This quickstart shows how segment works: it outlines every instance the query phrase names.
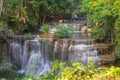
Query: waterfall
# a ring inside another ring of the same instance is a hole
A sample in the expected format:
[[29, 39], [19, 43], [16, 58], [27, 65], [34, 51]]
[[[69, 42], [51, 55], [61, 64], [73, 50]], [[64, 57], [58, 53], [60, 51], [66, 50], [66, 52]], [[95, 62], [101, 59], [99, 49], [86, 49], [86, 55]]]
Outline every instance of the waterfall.
[[64, 57], [66, 49], [65, 51], [65, 49], [67, 44], [67, 40], [62, 40], [61, 45], [61, 60], [64, 61]]
[[94, 45], [92, 45], [78, 44], [79, 45], [74, 45], [74, 46], [73, 50], [76, 52], [72, 53], [71, 52], [71, 56], [69, 56], [70, 60], [75, 60], [80, 62], [84, 65], [88, 64], [89, 63], [91, 62], [89, 61], [93, 61], [97, 66], [98, 59], [99, 61], [98, 55], [98, 51], [96, 50], [84, 49], [87, 48], [89, 45], [89, 47], [92, 46]]
[[60, 57], [62, 58], [59, 58], [63, 61], [66, 61], [69, 65], [73, 59], [74, 60], [75, 60], [82, 63], [84, 65], [88, 64], [89, 63], [91, 62], [89, 61], [93, 61], [97, 66], [98, 64], [99, 59], [98, 54], [98, 50], [97, 49], [93, 49], [89, 48], [94, 46], [94, 40], [90, 39], [83, 39], [85, 40], [79, 39], [80, 40], [74, 39], [61, 39], [61, 40], [57, 42], [57, 41], [54, 42], [61, 46], [59, 48], [60, 51], [57, 51], [55, 46], [54, 48], [54, 53], [59, 52], [60, 53]]
[[35, 38], [34, 40], [26, 40], [24, 43], [24, 45], [22, 45], [18, 43], [14, 43], [14, 42], [10, 44], [10, 55], [11, 53], [10, 57], [11, 61], [13, 64], [21, 66], [21, 70], [17, 71], [22, 73], [24, 72], [26, 74], [31, 74], [37, 76], [43, 75], [46, 72], [50, 71], [50, 67], [48, 59], [48, 51], [49, 47], [48, 44], [48, 40], [46, 39], [39, 39]]
[[20, 44], [16, 43], [14, 43], [14, 42], [10, 44], [10, 50], [9, 54], [10, 52], [9, 57], [9, 61], [10, 59], [12, 63], [16, 65], [18, 66], [16, 67], [20, 67], [21, 66], [22, 52], [22, 48]]
[[89, 48], [94, 46], [93, 42], [94, 44], [94, 40], [88, 40], [90, 39], [86, 40], [87, 39], [83, 40], [77, 40], [75, 41], [73, 46], [71, 48], [70, 46], [69, 56], [68, 60], [70, 61], [71, 60], [75, 60], [82, 63], [84, 65], [91, 63], [89, 62], [92, 61], [97, 65], [98, 65], [99, 57], [98, 58], [98, 53], [97, 49], [93, 49]]
[[[18, 72], [28, 74], [39, 76], [43, 75], [46, 72], [50, 71], [51, 66], [50, 65], [50, 61], [57, 59], [61, 60], [62, 61], [67, 62], [68, 65], [71, 65], [71, 61], [74, 60], [75, 60], [83, 64], [83, 65], [87, 65], [88, 64], [92, 61], [96, 64], [94, 65], [101, 65], [102, 63], [104, 64], [105, 62], [103, 58], [107, 57], [109, 55], [105, 55], [106, 51], [108, 51], [110, 45], [106, 46], [102, 44], [96, 44], [94, 39], [62, 39], [44, 38], [37, 38], [29, 40], [25, 39], [23, 38], [25, 37], [13, 37], [14, 40], [13, 41], [11, 37], [10, 40], [8, 56], [9, 60], [20, 69]], [[107, 59], [106, 62], [108, 61]], [[99, 48], [101, 49], [98, 49]]]
[[[18, 36], [8, 37], [10, 45], [9, 43], [8, 57], [11, 62], [12, 63], [17, 66], [20, 70], [17, 72], [28, 74], [39, 76], [43, 75], [46, 72], [50, 71], [50, 65], [51, 57], [53, 61], [56, 59], [58, 59], [62, 61], [67, 62], [68, 65], [71, 65], [71, 61], [74, 60], [75, 60], [83, 64], [84, 65], [86, 65], [90, 63], [90, 61], [92, 61], [96, 64], [94, 65], [98, 65], [102, 63], [105, 63], [105, 59], [102, 58], [104, 58], [108, 56], [109, 55], [103, 55], [107, 52], [110, 45], [105, 46], [105, 45], [96, 44], [94, 39], [91, 39], [91, 36], [88, 36], [88, 34], [84, 34], [85, 31], [86, 33], [87, 27], [83, 28], [83, 23], [74, 24], [68, 23], [64, 23], [63, 26], [73, 26], [76, 30], [77, 31], [73, 32], [73, 35], [71, 39], [55, 39], [51, 37], [47, 38], [33, 38], [36, 36], [34, 36], [29, 40], [23, 36]], [[50, 30], [49, 33], [53, 33], [56, 31], [56, 27], [54, 27], [58, 25], [59, 24], [55, 24]], [[102, 55], [98, 55], [101, 54], [102, 52]], [[107, 59], [106, 62], [108, 61]], [[98, 49], [99, 48], [101, 49]]]
[[53, 56], [53, 60], [55, 60], [55, 56], [57, 52], [57, 48], [58, 42], [56, 40], [54, 44]]
[[[35, 74], [37, 76], [43, 75], [45, 72], [50, 71], [50, 67], [47, 54], [49, 54], [44, 51], [46, 50], [47, 50], [46, 46], [39, 42], [39, 41], [37, 38], [33, 40], [29, 40], [25, 41], [24, 48], [24, 50], [22, 60], [22, 67], [23, 65], [22, 69], [25, 69], [25, 73], [28, 74]], [[42, 49], [44, 48], [45, 50], [43, 51]], [[42, 40], [42, 39], [40, 41], [44, 42]], [[44, 45], [45, 47], [43, 47]]]

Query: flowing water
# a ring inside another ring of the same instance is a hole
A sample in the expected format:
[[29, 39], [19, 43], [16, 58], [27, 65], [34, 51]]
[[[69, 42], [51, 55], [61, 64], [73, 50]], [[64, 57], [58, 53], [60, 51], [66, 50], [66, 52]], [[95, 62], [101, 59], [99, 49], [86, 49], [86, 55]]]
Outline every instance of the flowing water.
[[20, 65], [22, 56], [21, 52], [22, 54], [22, 50], [21, 45], [20, 45], [17, 43], [11, 43], [10, 46], [10, 52], [11, 54], [9, 55], [13, 55], [11, 57], [11, 62], [19, 67], [20, 67]]
[[88, 64], [88, 62], [89, 64], [91, 60], [92, 61], [97, 65], [99, 64], [97, 64], [99, 60], [98, 53], [98, 51], [96, 50], [84, 49], [88, 47], [88, 46], [92, 46], [92, 45], [78, 44], [79, 45], [75, 45], [72, 47], [70, 48], [73, 48], [74, 53], [70, 53], [69, 59], [71, 60], [75, 60], [80, 62], [84, 65]]
[[97, 49], [91, 49], [87, 48], [90, 47], [94, 46], [93, 43], [94, 45], [94, 40], [92, 39], [86, 39], [88, 40], [84, 39], [86, 40], [78, 39], [80, 40], [68, 39], [63, 39], [59, 42], [56, 41], [55, 44], [57, 45], [54, 45], [59, 47], [57, 51], [57, 47], [53, 48], [56, 49], [53, 51], [55, 51], [53, 55], [55, 56], [55, 53], [59, 52], [61, 54], [60, 57], [61, 60], [64, 61], [68, 62], [68, 64], [73, 60], [79, 61], [80, 62], [84, 65], [88, 64], [88, 62], [89, 64], [91, 60], [92, 61], [97, 65], [98, 65], [99, 57], [98, 58], [98, 53]]
[[[11, 53], [10, 56], [11, 54], [10, 58], [12, 63], [19, 66], [20, 67], [22, 68], [18, 71], [22, 73], [24, 72], [26, 74], [32, 74], [38, 76], [42, 75], [46, 72], [50, 71], [50, 67], [48, 59], [48, 47], [49, 47], [47, 43], [45, 42], [48, 42], [47, 39], [39, 39], [35, 38], [34, 40], [27, 40], [23, 43], [25, 44], [23, 45], [18, 44], [20, 43], [14, 43], [14, 42], [10, 44], [10, 52], [8, 53]], [[22, 46], [23, 46], [23, 50], [22, 47]]]

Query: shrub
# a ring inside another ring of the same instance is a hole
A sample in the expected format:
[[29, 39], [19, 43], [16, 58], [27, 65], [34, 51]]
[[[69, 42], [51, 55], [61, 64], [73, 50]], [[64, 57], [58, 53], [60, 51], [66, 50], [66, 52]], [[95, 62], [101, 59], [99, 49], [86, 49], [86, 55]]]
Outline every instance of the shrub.
[[26, 33], [28, 34], [24, 34], [24, 37], [28, 39], [31, 39], [32, 38], [32, 34], [30, 33]]
[[96, 68], [95, 67], [93, 64], [93, 63], [88, 64], [87, 66], [83, 66], [82, 64], [75, 61], [73, 61], [72, 64], [72, 66], [68, 66], [64, 68], [65, 69], [61, 72], [61, 76], [57, 78], [59, 79], [56, 80], [64, 80], [62, 79], [67, 80], [92, 80], [93, 79], [92, 76], [93, 74], [97, 73], [97, 71], [101, 70]]
[[95, 75], [93, 77], [95, 78], [92, 80], [120, 80], [120, 68], [119, 67], [115, 67], [113, 66], [109, 68], [104, 70], [104, 73], [93, 74]]
[[63, 24], [59, 24], [57, 28], [57, 30], [54, 34], [54, 38], [71, 38], [72, 37], [72, 33], [74, 29], [73, 27], [69, 26], [64, 26]]
[[103, 69], [98, 67], [98, 68], [95, 67], [93, 62], [92, 62], [89, 64], [85, 66], [84, 67], [81, 63], [74, 61], [72, 62], [72, 66], [67, 66], [66, 63], [56, 60], [57, 61], [55, 61], [51, 63], [52, 67], [51, 71], [47, 73], [40, 77], [36, 77], [31, 75], [27, 76], [20, 80], [119, 80], [120, 78], [120, 68], [118, 67], [113, 67], [113, 66], [109, 68]]
[[[6, 60], [6, 58], [2, 56], [4, 58], [1, 58], [0, 67], [0, 80], [3, 80], [1, 79], [6, 80], [16, 80], [14, 79], [19, 78], [20, 75], [17, 73], [17, 68]], [[20, 79], [16, 79], [19, 80], [20, 80]]]
[[44, 30], [45, 33], [48, 33], [49, 31], [50, 26], [46, 24], [45, 24], [41, 26], [41, 29]]
[[93, 27], [90, 32], [92, 34], [93, 38], [98, 39], [96, 40], [101, 40], [105, 38], [106, 34], [104, 29], [102, 28], [97, 27]]
[[120, 48], [116, 47], [119, 48], [115, 50], [115, 52], [120, 59]]
[[14, 34], [12, 30], [7, 28], [8, 27], [3, 27], [3, 25], [0, 29], [0, 39], [2, 40], [6, 40], [6, 37], [11, 36], [15, 35]]

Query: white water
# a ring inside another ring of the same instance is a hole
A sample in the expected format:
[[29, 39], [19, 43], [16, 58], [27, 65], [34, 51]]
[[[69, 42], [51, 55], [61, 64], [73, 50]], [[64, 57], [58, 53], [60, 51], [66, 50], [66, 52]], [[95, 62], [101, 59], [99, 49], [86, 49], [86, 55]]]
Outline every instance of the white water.
[[[47, 59], [48, 59], [46, 55], [44, 59], [44, 56], [42, 55], [46, 53], [43, 53], [42, 54], [41, 48], [42, 44], [40, 44], [39, 40], [36, 38], [35, 40], [31, 40], [25, 41], [24, 49], [26, 50], [24, 50], [25, 52], [23, 54], [24, 56], [22, 60], [23, 64], [22, 62], [23, 67], [21, 68], [25, 69], [25, 73], [28, 74], [35, 74], [37, 76], [43, 75], [45, 72], [50, 71], [50, 67], [49, 63]], [[28, 44], [30, 49], [31, 47], [31, 50], [27, 52], [28, 49], [25, 48], [28, 48], [27, 46]], [[27, 58], [26, 54], [27, 56], [29, 53], [30, 55], [29, 59], [27, 59]], [[27, 60], [29, 61], [26, 61]], [[24, 66], [25, 65], [27, 66]]]
[[[20, 56], [19, 60], [20, 62], [21, 70], [17, 71], [21, 73], [29, 74], [37, 76], [43, 75], [44, 73], [50, 71], [50, 67], [47, 54], [48, 54], [46, 50], [46, 52], [42, 50], [43, 48], [43, 44], [39, 42], [39, 41], [37, 38], [33, 40], [26, 40], [24, 43], [23, 52], [20, 44], [12, 43], [10, 45], [12, 55], [10, 56], [14, 57], [17, 63], [18, 61], [18, 57]], [[48, 50], [46, 46], [44, 49], [47, 50]], [[39, 40], [42, 41], [42, 40], [43, 39]], [[13, 62], [13, 58], [12, 59]]]
[[[83, 40], [73, 40], [67, 39], [63, 39], [59, 42], [56, 41], [55, 43], [56, 43], [61, 46], [60, 47], [59, 50], [61, 51], [59, 53], [62, 55], [60, 56], [62, 61], [65, 61], [69, 63], [72, 61], [70, 60], [75, 60], [82, 63], [84, 65], [88, 64], [89, 63], [91, 62], [89, 61], [93, 61], [97, 66], [98, 63], [97, 62], [99, 61], [98, 52], [96, 49], [92, 49], [88, 47], [93, 47], [94, 45], [93, 46], [94, 40], [85, 40], [87, 39]], [[54, 53], [58, 52], [57, 51], [55, 46], [54, 50], [55, 48], [54, 52], [55, 51]]]
[[[9, 54], [10, 52], [9, 56], [9, 60], [11, 60], [11, 62], [19, 67], [20, 67], [22, 55], [21, 52], [22, 54], [22, 49], [20, 44], [16, 43], [11, 43], [10, 45], [10, 49]], [[11, 56], [13, 57], [10, 57]]]
[[[21, 68], [22, 69], [17, 72], [28, 74], [39, 76], [44, 74], [46, 72], [50, 71], [50, 65], [48, 53], [49, 53], [49, 46], [48, 48], [49, 43], [50, 43], [48, 39], [44, 38], [37, 39], [37, 38], [33, 40], [27, 40], [23, 43], [24, 45], [17, 43], [11, 43], [10, 46], [10, 51], [11, 61], [12, 63], [21, 67]], [[60, 39], [62, 40], [55, 41], [54, 45], [53, 54], [53, 60], [57, 58], [62, 59], [60, 60], [65, 61], [69, 63], [71, 60], [75, 60], [82, 63], [84, 65], [89, 64], [91, 60], [96, 64], [98, 64], [98, 59], [99, 61], [98, 55], [98, 51], [95, 49], [88, 48], [94, 46], [94, 44], [93, 46], [94, 40], [84, 39], [85, 40], [79, 39], [80, 40], [70, 39]], [[58, 57], [55, 56], [59, 55], [58, 56]]]
[[56, 40], [54, 44], [53, 56], [53, 60], [55, 60], [55, 56], [57, 52], [57, 48], [58, 42]]
[[66, 49], [68, 45], [67, 41], [68, 43], [68, 40], [64, 39], [63, 41], [62, 39], [61, 50], [62, 54], [61, 52], [62, 61], [64, 61], [64, 57], [66, 53], [64, 53], [68, 50]]
[[73, 50], [70, 52], [69, 59], [70, 60], [75, 60], [82, 63], [84, 65], [88, 64], [92, 61], [97, 65], [99, 64], [97, 62], [99, 61], [98, 52], [98, 51], [94, 49], [95, 50], [88, 49], [90, 48], [86, 49], [88, 47], [92, 47], [93, 45], [79, 44], [76, 45], [72, 46], [70, 50]]

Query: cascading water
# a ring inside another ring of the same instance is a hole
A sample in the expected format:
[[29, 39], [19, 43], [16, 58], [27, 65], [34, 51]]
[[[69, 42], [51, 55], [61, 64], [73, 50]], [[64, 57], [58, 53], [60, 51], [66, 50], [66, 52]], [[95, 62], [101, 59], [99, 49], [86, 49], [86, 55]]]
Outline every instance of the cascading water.
[[61, 44], [60, 48], [61, 46], [61, 55], [62, 61], [64, 61], [64, 57], [66, 53], [67, 49], [66, 48], [68, 47], [65, 47], [69, 44], [67, 44], [67, 40], [63, 39], [65, 40], [62, 40]]
[[70, 52], [69, 60], [75, 60], [80, 62], [84, 65], [88, 64], [89, 63], [91, 62], [89, 61], [93, 61], [97, 66], [98, 64], [97, 63], [99, 60], [98, 56], [98, 52], [99, 51], [95, 50], [86, 49], [87, 47], [94, 46], [92, 45], [78, 44], [76, 46], [75, 44], [72, 48], [71, 46], [72, 49], [70, 49], [74, 51], [74, 53], [72, 53]]
[[56, 40], [54, 44], [53, 56], [53, 60], [55, 60], [55, 56], [57, 52], [57, 48], [58, 42]]
[[[23, 45], [21, 45], [17, 43], [11, 43], [10, 45], [11, 61], [13, 64], [18, 65], [14, 63], [18, 63], [19, 65], [20, 67], [21, 65], [21, 70], [18, 71], [22, 73], [24, 72], [26, 74], [30, 74], [38, 76], [42, 75], [46, 72], [50, 71], [50, 67], [48, 59], [48, 47], [50, 46], [46, 45], [48, 41], [47, 39], [39, 39], [35, 38], [34, 40], [27, 40], [24, 42], [23, 51], [21, 47]], [[12, 62], [15, 61], [17, 62]], [[18, 62], [19, 60], [19, 64]]]
[[22, 54], [21, 55], [22, 51], [22, 48], [20, 44], [16, 43], [11, 43], [10, 46], [10, 52], [8, 53], [10, 53], [8, 57], [9, 57], [9, 61], [10, 59], [12, 63], [16, 65], [18, 66], [16, 67], [20, 67], [21, 66], [21, 62]]
[[[72, 61], [70, 60], [75, 60], [80, 62], [84, 65], [88, 64], [88, 62], [89, 64], [91, 60], [92, 61], [97, 65], [99, 60], [98, 53], [97, 49], [90, 49], [87, 47], [91, 47], [95, 45], [93, 45], [94, 41], [95, 40], [85, 40], [87, 39], [83, 40], [77, 40], [67, 39], [63, 39], [59, 42], [55, 42], [55, 43], [59, 43], [60, 45], [59, 50], [60, 50], [59, 53], [61, 54], [61, 60], [64, 61], [68, 62], [68, 64]], [[56, 51], [59, 52], [57, 50], [54, 51]], [[53, 52], [55, 53], [57, 52]]]

